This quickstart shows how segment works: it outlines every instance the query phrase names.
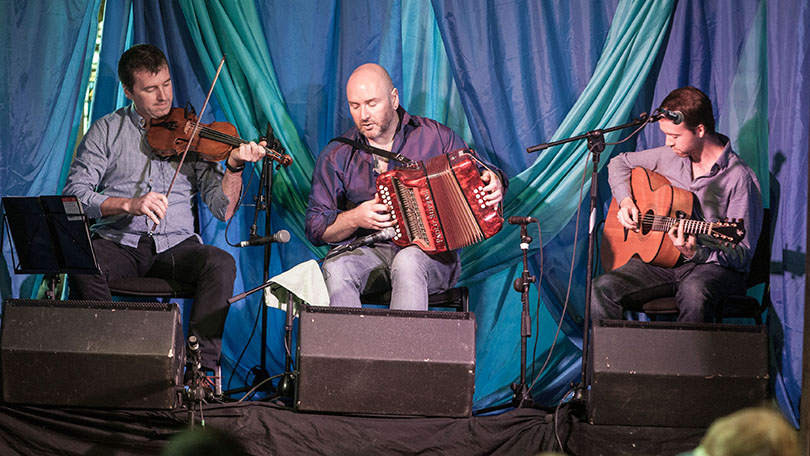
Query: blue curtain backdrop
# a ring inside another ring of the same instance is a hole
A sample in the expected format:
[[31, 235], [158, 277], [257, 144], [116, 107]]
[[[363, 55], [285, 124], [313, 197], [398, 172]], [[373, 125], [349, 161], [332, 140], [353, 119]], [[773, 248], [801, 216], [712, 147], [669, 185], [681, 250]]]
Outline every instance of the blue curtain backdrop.
[[[572, 144], [529, 155], [525, 147], [626, 121], [655, 107], [670, 90], [687, 84], [702, 88], [714, 101], [719, 130], [730, 137], [736, 149], [758, 173], [766, 205], [773, 213], [772, 301], [769, 323], [778, 368], [774, 373], [775, 394], [786, 415], [797, 423], [800, 391], [809, 124], [810, 8], [807, 1], [746, 0], [737, 2], [611, 0], [600, 2], [418, 0], [255, 1], [149, 1], [108, 0], [92, 117], [96, 118], [124, 103], [114, 74], [120, 52], [134, 42], [153, 42], [167, 53], [176, 87], [176, 105], [192, 102], [199, 110], [222, 54], [227, 54], [226, 65], [203, 121], [224, 120], [234, 123], [245, 139], [256, 139], [269, 122], [296, 164], [274, 172], [271, 230], [289, 229], [294, 241], [273, 247], [269, 276], [323, 253], [303, 240], [303, 214], [313, 162], [326, 142], [352, 125], [345, 102], [345, 83], [355, 66], [373, 60], [389, 69], [407, 110], [445, 122], [511, 177], [505, 215], [532, 215], [541, 221], [542, 237], [533, 232], [531, 272], [540, 277], [540, 303], [532, 296], [533, 328], [528, 361], [535, 399], [550, 406], [558, 401], [579, 375], [588, 222], [587, 197], [589, 158], [583, 144]], [[48, 2], [0, 2], [6, 62], [20, 71], [1, 75], [0, 196], [58, 193], [76, 141], [96, 27], [98, 1], [74, 1], [57, 7]], [[500, 235], [463, 251], [464, 278], [478, 322], [475, 408], [508, 400], [519, 372], [519, 296], [510, 286], [520, 269], [516, 228], [508, 225]], [[259, 364], [259, 337], [254, 332], [261, 303], [257, 294], [233, 305], [225, 329], [224, 370], [232, 387], [252, 381], [250, 369]], [[225, 241], [226, 228], [203, 210], [203, 237], [233, 254], [239, 266], [236, 292], [262, 283], [263, 249], [233, 249]], [[9, 243], [4, 244], [0, 286], [3, 297], [32, 296], [38, 279], [12, 275]], [[245, 176], [247, 202], [226, 231], [230, 242], [245, 239], [254, 219], [253, 198], [259, 167]], [[270, 310], [267, 366], [271, 375], [284, 370], [283, 313]], [[661, 144], [663, 137], [653, 125], [635, 139], [602, 154], [600, 168], [614, 153]], [[537, 373], [549, 354], [560, 316], [563, 326], [546, 371]], [[32, 55], [24, 42], [47, 42], [46, 52]], [[604, 171], [600, 173], [600, 202], [610, 198]], [[265, 230], [263, 212], [256, 229]]]
[[[5, 69], [0, 76], [0, 180], [0, 196], [15, 196], [57, 194], [61, 191], [73, 153], [79, 130], [98, 24], [97, 19], [99, 0], [80, 0], [56, 3], [46, 2], [19, 2], [3, 0], [0, 4], [2, 52], [2, 61]], [[4, 297], [35, 298], [39, 289], [39, 277], [14, 275], [10, 244], [7, 239], [2, 245], [2, 269], [0, 273], [0, 294]]]

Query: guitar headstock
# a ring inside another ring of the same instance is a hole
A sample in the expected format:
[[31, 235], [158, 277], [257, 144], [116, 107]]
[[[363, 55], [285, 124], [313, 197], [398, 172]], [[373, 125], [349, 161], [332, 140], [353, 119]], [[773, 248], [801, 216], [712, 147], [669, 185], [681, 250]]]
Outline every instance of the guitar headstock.
[[726, 220], [711, 223], [711, 227], [708, 234], [715, 238], [728, 244], [739, 244], [745, 236], [744, 219], [724, 219]]

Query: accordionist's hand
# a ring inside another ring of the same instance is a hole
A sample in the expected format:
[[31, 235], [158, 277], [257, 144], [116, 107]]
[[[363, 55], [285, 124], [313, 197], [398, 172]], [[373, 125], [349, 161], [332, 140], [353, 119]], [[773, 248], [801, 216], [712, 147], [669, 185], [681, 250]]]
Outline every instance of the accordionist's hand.
[[483, 198], [487, 206], [494, 206], [500, 203], [503, 198], [503, 189], [501, 181], [497, 174], [489, 170], [485, 170], [481, 176], [482, 181], [486, 184], [483, 190], [485, 194]]
[[355, 221], [356, 227], [369, 229], [380, 230], [394, 225], [395, 223], [390, 216], [390, 210], [389, 206], [381, 202], [379, 194], [375, 194], [375, 198], [362, 203], [349, 212], [354, 212], [353, 217]]

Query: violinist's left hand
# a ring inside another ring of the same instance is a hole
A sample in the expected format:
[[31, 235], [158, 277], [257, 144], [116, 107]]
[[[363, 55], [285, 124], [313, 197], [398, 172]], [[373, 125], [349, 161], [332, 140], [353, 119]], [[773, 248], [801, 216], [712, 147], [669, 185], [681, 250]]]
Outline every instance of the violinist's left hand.
[[244, 166], [245, 162], [255, 162], [261, 160], [266, 154], [264, 147], [267, 144], [266, 141], [262, 141], [258, 144], [252, 141], [241, 144], [238, 148], [234, 148], [230, 153], [228, 160], [229, 163], [232, 167], [237, 168]]
[[503, 188], [500, 179], [497, 174], [489, 170], [486, 170], [482, 173], [481, 178], [485, 185], [483, 189], [484, 193], [483, 198], [487, 206], [495, 206], [503, 199]]

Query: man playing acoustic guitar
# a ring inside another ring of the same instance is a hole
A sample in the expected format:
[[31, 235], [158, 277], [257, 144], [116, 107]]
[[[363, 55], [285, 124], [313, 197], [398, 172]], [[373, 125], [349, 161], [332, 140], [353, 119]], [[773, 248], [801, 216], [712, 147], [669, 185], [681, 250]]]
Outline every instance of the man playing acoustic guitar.
[[[644, 303], [660, 297], [675, 296], [679, 310], [678, 321], [687, 322], [713, 321], [715, 304], [731, 294], [744, 293], [746, 276], [761, 229], [763, 213], [759, 184], [754, 173], [732, 149], [728, 138], [716, 132], [711, 101], [704, 93], [693, 87], [675, 89], [662, 101], [661, 110], [668, 115], [659, 121], [659, 126], [666, 139], [666, 146], [637, 152], [619, 154], [608, 163], [609, 181], [615, 202], [619, 202], [615, 217], [621, 225], [619, 242], [640, 240], [652, 230], [667, 231], [659, 245], [661, 250], [675, 246], [669, 262], [645, 261], [635, 255], [624, 264], [596, 278], [592, 287], [591, 316], [593, 321], [604, 319], [621, 319], [625, 310], [639, 311]], [[661, 178], [653, 173], [663, 175], [675, 189], [665, 189], [685, 194], [693, 207], [673, 208], [675, 213], [681, 212], [703, 222], [658, 216], [652, 213], [657, 204], [647, 204], [639, 198], [644, 182], [636, 182], [637, 176], [647, 177], [645, 190], [656, 192], [654, 181]], [[744, 230], [738, 229], [739, 238], [731, 241], [721, 235], [712, 236], [712, 223], [726, 219], [741, 219]], [[608, 234], [610, 219], [606, 223], [605, 238]], [[689, 229], [697, 224], [704, 228]], [[637, 167], [647, 169], [633, 171]]]

